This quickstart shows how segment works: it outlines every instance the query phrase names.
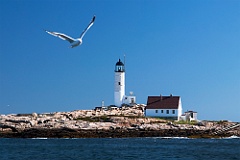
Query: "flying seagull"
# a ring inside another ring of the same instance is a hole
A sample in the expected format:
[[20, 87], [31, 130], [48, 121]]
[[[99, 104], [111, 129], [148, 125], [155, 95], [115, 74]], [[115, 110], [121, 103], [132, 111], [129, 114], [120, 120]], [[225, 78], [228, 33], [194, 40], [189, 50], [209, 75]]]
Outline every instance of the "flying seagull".
[[69, 41], [71, 44], [70, 48], [71, 47], [72, 48], [82, 44], [82, 40], [87, 31], [88, 31], [93, 24], [95, 19], [95, 15], [94, 15], [91, 21], [84, 31], [82, 32], [79, 38], [76, 38], [76, 39], [69, 36], [65, 34], [56, 32], [52, 32], [45, 30], [46, 32], [52, 35], [60, 38], [60, 39]]

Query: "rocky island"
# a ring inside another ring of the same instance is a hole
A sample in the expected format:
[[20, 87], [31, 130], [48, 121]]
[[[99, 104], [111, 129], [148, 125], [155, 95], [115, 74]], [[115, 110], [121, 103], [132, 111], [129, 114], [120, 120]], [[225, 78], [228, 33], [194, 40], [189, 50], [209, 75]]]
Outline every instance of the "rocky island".
[[131, 137], [179, 137], [202, 138], [217, 138], [234, 136], [240, 136], [240, 122], [216, 121], [184, 122], [167, 120], [156, 118], [144, 117], [144, 105], [136, 105], [132, 107], [123, 107], [119, 108], [115, 107], [110, 107], [105, 109], [83, 110], [77, 110], [69, 112], [59, 112], [40, 114], [35, 113], [29, 114], [18, 114], [0, 115], [0, 138], [74, 138], [105, 138], [110, 137], [114, 138]]

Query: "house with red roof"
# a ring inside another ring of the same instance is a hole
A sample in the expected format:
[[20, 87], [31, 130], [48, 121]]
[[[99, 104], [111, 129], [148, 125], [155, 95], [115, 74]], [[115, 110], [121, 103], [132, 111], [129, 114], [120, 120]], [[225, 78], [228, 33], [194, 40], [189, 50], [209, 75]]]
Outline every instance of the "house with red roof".
[[163, 95], [157, 96], [148, 96], [147, 104], [145, 108], [145, 116], [150, 117], [157, 117], [170, 119], [179, 120], [181, 115], [182, 115], [182, 107], [181, 100], [180, 96], [173, 96], [172, 94], [169, 96], [161, 96]]

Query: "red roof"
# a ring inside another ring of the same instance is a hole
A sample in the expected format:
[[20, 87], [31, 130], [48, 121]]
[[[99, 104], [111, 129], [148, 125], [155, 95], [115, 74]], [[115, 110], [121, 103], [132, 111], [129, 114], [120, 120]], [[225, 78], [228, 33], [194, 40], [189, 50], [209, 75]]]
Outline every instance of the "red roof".
[[161, 96], [148, 96], [148, 99], [146, 109], [178, 109], [179, 104], [180, 100], [180, 96], [171, 96], [173, 95], [167, 96], [163, 96], [159, 95]]

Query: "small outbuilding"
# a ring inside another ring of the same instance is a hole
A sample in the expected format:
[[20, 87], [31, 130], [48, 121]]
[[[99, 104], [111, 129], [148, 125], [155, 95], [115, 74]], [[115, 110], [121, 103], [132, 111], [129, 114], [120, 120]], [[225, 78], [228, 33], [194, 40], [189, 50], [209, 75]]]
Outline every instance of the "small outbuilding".
[[169, 119], [179, 120], [181, 115], [182, 115], [182, 107], [181, 100], [180, 96], [173, 96], [172, 94], [169, 96], [161, 96], [163, 95], [157, 96], [148, 96], [147, 105], [145, 108], [145, 116], [152, 117], [166, 118]]
[[133, 92], [130, 92], [130, 95], [128, 96], [125, 95], [123, 99], [123, 104], [128, 104], [126, 105], [132, 106], [136, 105], [136, 96], [133, 95]]
[[187, 121], [197, 121], [197, 112], [193, 111], [189, 111], [185, 112], [182, 116], [181, 114], [180, 120]]

